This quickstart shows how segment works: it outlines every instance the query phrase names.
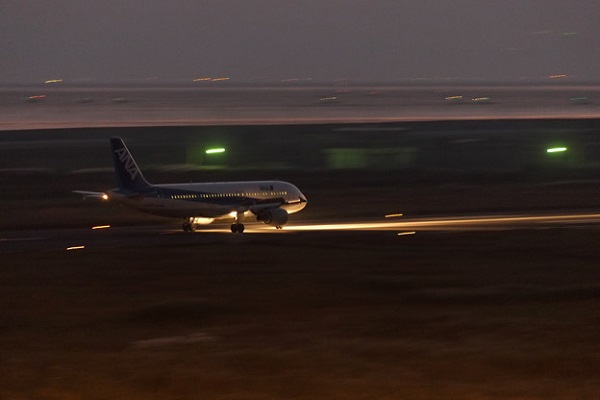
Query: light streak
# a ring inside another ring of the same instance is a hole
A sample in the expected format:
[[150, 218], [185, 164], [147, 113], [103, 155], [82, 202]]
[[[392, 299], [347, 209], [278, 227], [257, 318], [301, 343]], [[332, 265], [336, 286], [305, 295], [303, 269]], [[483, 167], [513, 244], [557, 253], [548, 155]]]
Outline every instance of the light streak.
[[110, 225], [100, 225], [98, 226], [94, 226], [93, 225], [92, 230], [107, 229], [111, 227]]
[[212, 154], [223, 153], [225, 152], [225, 148], [216, 148], [212, 149], [208, 149], [204, 152], [207, 154]]
[[389, 214], [385, 215], [385, 218], [392, 218], [401, 217], [404, 215], [401, 213], [397, 213], [393, 214]]
[[547, 153], [552, 153], [563, 152], [567, 151], [567, 147], [556, 147], [554, 148], [549, 148], [545, 151], [547, 151]]
[[[246, 227], [245, 234], [271, 233], [276, 234], [319, 231], [396, 231], [398, 236], [413, 235], [418, 231], [437, 231], [456, 230], [465, 231], [511, 229], [528, 224], [600, 224], [600, 213], [593, 214], [538, 215], [495, 215], [483, 216], [412, 218], [399, 221], [370, 221], [326, 224], [286, 225], [281, 229], [276, 229], [272, 227], [260, 224], [252, 224]], [[201, 232], [228, 233], [230, 229], [218, 228], [202, 229]]]
[[85, 246], [71, 246], [73, 247], [68, 247], [67, 246], [66, 251], [77, 250], [85, 249]]
[[596, 223], [600, 222], [600, 214], [575, 214], [569, 215], [509, 216], [467, 217], [460, 218], [456, 217], [425, 218], [425, 219], [404, 220], [401, 222], [375, 222], [353, 223], [324, 224], [285, 226], [283, 230], [292, 231], [314, 231], [337, 230], [365, 230], [372, 231], [395, 230], [410, 228], [446, 228], [459, 227], [463, 229], [474, 229], [478, 226], [507, 224], [514, 225], [526, 223]]

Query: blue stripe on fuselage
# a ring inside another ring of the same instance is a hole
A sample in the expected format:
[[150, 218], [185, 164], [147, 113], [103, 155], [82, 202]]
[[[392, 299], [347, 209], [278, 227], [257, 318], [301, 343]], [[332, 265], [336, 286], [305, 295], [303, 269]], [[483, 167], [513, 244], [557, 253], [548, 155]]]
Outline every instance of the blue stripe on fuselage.
[[180, 189], [162, 188], [151, 187], [151, 190], [143, 190], [138, 193], [145, 196], [153, 196], [166, 200], [172, 200], [223, 205], [229, 205], [233, 204], [238, 205], [247, 206], [266, 203], [278, 203], [285, 204], [285, 199], [279, 196], [268, 198], [259, 198], [232, 194], [226, 194], [218, 192], [211, 192], [189, 191]]

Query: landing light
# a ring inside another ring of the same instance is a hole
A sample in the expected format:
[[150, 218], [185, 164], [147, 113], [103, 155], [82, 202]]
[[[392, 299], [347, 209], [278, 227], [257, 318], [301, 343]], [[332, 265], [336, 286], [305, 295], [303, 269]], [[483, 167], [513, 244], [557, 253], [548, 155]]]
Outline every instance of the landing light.
[[225, 152], [225, 148], [214, 148], [212, 149], [208, 149], [204, 152], [207, 154], [214, 154], [223, 153]]
[[196, 224], [203, 225], [207, 225], [213, 222], [214, 220], [214, 218], [209, 218], [195, 217], [193, 221]]
[[101, 195], [101, 199], [106, 201], [107, 200], [109, 199], [109, 196], [105, 193]]
[[548, 153], [552, 153], [565, 152], [567, 151], [567, 147], [556, 147], [552, 148], [549, 148], [545, 151]]
[[98, 226], [94, 226], [93, 225], [92, 230], [107, 229], [111, 227], [110, 225], [100, 225]]

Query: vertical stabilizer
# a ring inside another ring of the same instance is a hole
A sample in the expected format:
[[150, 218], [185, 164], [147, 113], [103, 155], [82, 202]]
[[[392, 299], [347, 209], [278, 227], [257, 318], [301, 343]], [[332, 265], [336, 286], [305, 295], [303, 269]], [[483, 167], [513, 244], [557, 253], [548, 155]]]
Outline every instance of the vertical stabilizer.
[[112, 137], [110, 140], [114, 163], [115, 173], [118, 187], [126, 189], [139, 189], [149, 186], [149, 184], [144, 178], [134, 159], [122, 139], [118, 137]]

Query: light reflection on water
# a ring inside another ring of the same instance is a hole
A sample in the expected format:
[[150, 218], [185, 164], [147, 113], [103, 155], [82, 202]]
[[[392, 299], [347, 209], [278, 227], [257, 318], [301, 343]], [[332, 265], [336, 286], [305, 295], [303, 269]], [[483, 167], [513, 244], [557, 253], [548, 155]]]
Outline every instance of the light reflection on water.
[[[269, 124], [280, 123], [359, 122], [452, 119], [595, 117], [600, 117], [600, 86], [347, 86], [342, 89], [331, 86], [291, 87], [228, 87], [224, 88], [172, 87], [21, 87], [0, 88], [0, 130], [67, 127], [242, 124], [253, 123]], [[23, 99], [42, 94], [47, 97], [38, 102], [28, 102]], [[462, 102], [447, 102], [453, 96], [462, 96]], [[321, 99], [336, 96], [336, 102], [325, 102]], [[475, 101], [482, 98], [490, 98], [485, 102]]]

